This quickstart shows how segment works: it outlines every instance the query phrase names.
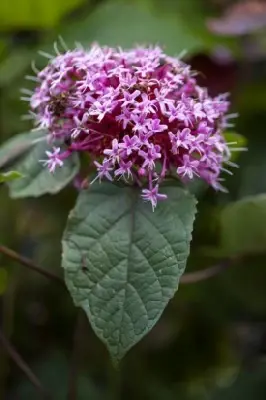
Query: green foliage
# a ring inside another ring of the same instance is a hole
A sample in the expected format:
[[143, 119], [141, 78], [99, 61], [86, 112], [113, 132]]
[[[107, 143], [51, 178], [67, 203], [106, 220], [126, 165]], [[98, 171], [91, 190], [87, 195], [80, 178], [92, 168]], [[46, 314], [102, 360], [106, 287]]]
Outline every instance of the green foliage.
[[0, 183], [8, 182], [11, 181], [22, 178], [23, 176], [20, 172], [16, 171], [7, 171], [9, 172], [1, 173], [0, 174]]
[[234, 203], [230, 204], [223, 209], [221, 215], [221, 245], [228, 254], [245, 254], [262, 252], [266, 252], [266, 232], [265, 228], [266, 224], [266, 195], [263, 194], [258, 196], [248, 197]]
[[[57, 351], [50, 354], [46, 354], [45, 358], [40, 362], [34, 364], [33, 366], [34, 370], [43, 384], [48, 389], [53, 388], [53, 395], [56, 400], [65, 400], [68, 396], [66, 383], [69, 379], [69, 360], [61, 353]], [[77, 392], [78, 400], [86, 400], [90, 399], [95, 400], [108, 400], [106, 393], [94, 383], [90, 376], [84, 374], [78, 377], [77, 386], [78, 387]], [[15, 397], [21, 400], [36, 399], [36, 390], [29, 381], [23, 380], [14, 391]], [[50, 368], [52, 364], [53, 368]]]
[[5, 168], [10, 165], [14, 165], [15, 162], [26, 153], [39, 142], [43, 138], [45, 138], [46, 132], [41, 130], [37, 131], [28, 132], [16, 135], [1, 145], [0, 150], [0, 168]]
[[155, 212], [139, 198], [139, 190], [132, 188], [119, 188], [110, 184], [102, 183], [80, 194], [76, 206], [70, 215], [63, 239], [63, 265], [67, 285], [76, 305], [81, 307], [85, 310], [96, 333], [108, 347], [112, 357], [116, 361], [120, 360], [131, 347], [147, 334], [158, 320], [168, 302], [176, 292], [180, 278], [185, 269], [195, 212], [195, 198], [176, 186], [164, 188], [164, 192], [168, 194], [168, 200], [159, 204]]
[[225, 388], [216, 391], [213, 396], [210, 397], [211, 400], [239, 400], [248, 399], [264, 400], [266, 396], [265, 380], [266, 378], [266, 367], [265, 362], [261, 362], [258, 366], [254, 367], [249, 371], [249, 370], [240, 373], [230, 387]]
[[67, 42], [79, 41], [85, 45], [89, 45], [91, 40], [101, 43], [99, 44], [126, 47], [130, 47], [138, 43], [155, 44], [159, 43], [165, 47], [168, 52], [175, 54], [185, 50], [192, 51], [204, 46], [203, 41], [199, 38], [192, 35], [184, 22], [182, 16], [174, 15], [168, 15], [164, 16], [153, 13], [142, 4], [136, 2], [124, 1], [106, 1], [99, 5], [94, 12], [76, 23], [66, 28], [61, 34]]
[[[234, 152], [231, 160], [240, 164], [232, 176], [227, 176], [224, 184], [229, 190], [228, 194], [215, 193], [199, 180], [189, 183], [189, 190], [200, 199], [188, 271], [203, 270], [227, 256], [252, 253], [208, 281], [187, 285], [183, 284], [150, 334], [129, 354], [125, 363], [121, 365], [121, 397], [130, 399], [165, 400], [258, 400], [265, 399], [265, 363], [259, 361], [265, 354], [266, 272], [265, 266], [266, 242], [265, 238], [266, 148], [266, 109], [265, 48], [261, 49], [261, 59], [255, 58], [260, 46], [255, 36], [229, 40], [211, 34], [206, 27], [206, 18], [215, 16], [215, 5], [219, 1], [207, 0], [86, 0], [46, 1], [18, 0], [12, 2], [3, 1], [0, 7], [0, 30], [3, 34], [0, 40], [0, 131], [1, 141], [11, 138], [0, 150], [0, 173], [15, 170], [16, 163], [35, 153], [35, 142], [47, 133], [43, 132], [16, 134], [32, 128], [31, 123], [20, 120], [20, 116], [27, 112], [28, 104], [19, 100], [19, 89], [23, 87], [32, 88], [36, 84], [24, 81], [24, 74], [32, 74], [29, 63], [34, 59], [38, 68], [44, 67], [47, 60], [37, 54], [38, 49], [53, 53], [53, 43], [60, 33], [71, 49], [77, 40], [87, 47], [94, 41], [106, 44], [128, 47], [138, 43], [160, 43], [169, 54], [176, 55], [186, 49], [191, 56], [198, 52], [204, 53], [204, 59], [213, 49], [210, 68], [206, 60], [195, 67], [204, 77], [204, 84], [215, 92], [217, 87], [232, 92], [233, 111], [239, 112], [236, 130], [242, 134], [225, 133], [226, 141], [237, 141], [236, 147], [245, 147], [248, 140], [248, 152]], [[72, 369], [78, 369], [77, 399], [110, 399], [112, 383], [106, 380], [108, 362], [102, 345], [88, 325], [78, 338], [80, 350], [71, 355], [76, 310], [68, 293], [39, 275], [14, 265], [4, 256], [0, 255], [1, 327], [43, 384], [57, 400], [66, 399]], [[63, 191], [60, 195], [14, 202], [10, 201], [4, 185], [0, 185], [0, 230], [1, 242], [33, 259], [44, 268], [60, 273], [60, 239], [66, 216], [74, 200], [69, 191]], [[88, 216], [80, 226], [91, 233], [89, 239], [76, 235], [72, 230], [77, 228], [71, 216], [68, 226], [70, 240], [64, 239], [66, 277], [78, 283], [73, 292], [78, 291], [92, 308], [98, 303], [100, 310], [96, 317], [109, 312], [113, 302], [102, 305], [106, 297], [93, 299], [86, 284], [92, 273], [100, 280], [105, 271], [105, 247], [111, 253], [110, 247], [119, 248], [112, 230], [99, 240], [93, 224], [88, 229], [86, 223], [100, 217], [100, 206], [93, 217], [94, 204], [88, 202]], [[23, 374], [6, 359], [3, 352], [0, 362], [0, 398], [36, 399], [40, 395]], [[25, 177], [9, 185], [27, 183], [27, 188], [18, 187], [18, 192], [36, 191], [36, 184], [46, 180], [42, 173], [33, 184], [31, 172], [26, 181]], [[121, 194], [121, 204], [117, 200], [109, 207], [116, 218], [125, 201], [125, 194]], [[123, 247], [128, 247], [128, 231], [124, 235], [115, 225], [114, 229]], [[235, 69], [234, 78], [222, 73], [224, 61], [226, 70]], [[239, 367], [239, 376], [234, 380], [227, 372]], [[167, 219], [159, 222], [164, 230], [176, 222], [168, 223]], [[220, 54], [218, 72], [215, 72], [216, 54]], [[107, 263], [109, 278], [113, 276], [108, 267], [117, 261], [112, 259]], [[96, 188], [92, 187], [91, 201], [95, 202]], [[144, 267], [143, 277], [149, 276], [149, 270]], [[142, 290], [149, 290], [144, 278]], [[233, 59], [240, 49], [241, 59]], [[46, 158], [45, 153], [40, 150], [39, 158]], [[131, 267], [135, 273], [138, 269], [137, 263]], [[84, 203], [90, 199], [84, 191]], [[143, 240], [148, 241], [146, 232], [144, 228]], [[106, 298], [113, 296], [109, 287]], [[56, 182], [45, 181], [53, 188]], [[163, 243], [159, 242], [157, 258]], [[102, 296], [101, 287], [96, 295]], [[104, 249], [98, 251], [102, 243]]]
[[32, 52], [28, 49], [21, 49], [12, 53], [7, 57], [0, 63], [0, 87], [6, 87], [11, 84], [12, 84], [13, 80], [25, 73], [29, 65], [29, 62], [32, 56]]
[[79, 160], [77, 154], [73, 154], [72, 157], [68, 158], [64, 164], [64, 168], [58, 168], [54, 173], [50, 173], [48, 169], [39, 162], [47, 157], [45, 152], [50, 149], [44, 132], [37, 131], [19, 135], [4, 144], [0, 150], [0, 164], [1, 162], [1, 154], [3, 158], [2, 162], [5, 166], [6, 163], [11, 164], [15, 169], [23, 178], [19, 180], [7, 181], [9, 188], [11, 198], [33, 197], [37, 197], [47, 193], [52, 194], [58, 193], [62, 189], [72, 180], [79, 170]]
[[239, 262], [227, 271], [221, 278], [224, 284], [224, 288], [226, 288], [227, 301], [231, 311], [235, 308], [240, 307], [257, 318], [263, 318], [266, 312], [266, 298], [265, 283], [266, 279], [265, 258], [265, 253], [263, 254], [253, 254], [244, 258], [241, 262]]
[[82, 0], [58, 0], [55, 2], [51, 0], [40, 0], [36, 1], [32, 0], [16, 0], [12, 2], [12, 8], [8, 2], [1, 2], [0, 9], [0, 30], [4, 30], [12, 28], [38, 28], [51, 28], [68, 12], [74, 9], [84, 1]]
[[265, 134], [265, 122], [263, 117], [266, 113], [264, 111], [261, 117], [257, 117], [247, 122], [246, 131], [248, 135], [248, 151], [241, 156], [242, 159], [241, 166], [236, 177], [239, 189], [238, 194], [239, 199], [247, 196], [251, 196], [266, 193], [266, 169]]
[[[238, 44], [234, 38], [226, 38], [212, 35], [210, 31], [207, 28], [206, 23], [206, 19], [211, 12], [211, 3], [204, 0], [175, 1], [171, 0], [164, 0], [163, 2], [160, 0], [134, 0], [141, 5], [145, 4], [150, 13], [154, 14], [158, 17], [175, 21], [176, 25], [179, 25], [182, 32], [189, 32], [190, 36], [198, 39], [198, 47], [194, 50], [207, 52], [213, 49], [217, 46], [225, 46], [233, 51], [233, 52], [238, 53]], [[171, 41], [176, 44], [180, 37], [177, 36]], [[184, 44], [183, 50], [190, 51], [190, 48]]]

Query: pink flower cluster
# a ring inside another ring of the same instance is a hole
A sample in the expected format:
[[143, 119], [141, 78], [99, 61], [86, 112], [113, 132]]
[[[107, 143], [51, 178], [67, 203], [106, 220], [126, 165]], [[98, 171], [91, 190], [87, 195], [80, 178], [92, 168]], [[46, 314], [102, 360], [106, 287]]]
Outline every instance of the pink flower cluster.
[[205, 89], [198, 86], [195, 75], [188, 65], [178, 59], [167, 56], [159, 47], [138, 47], [128, 51], [94, 45], [87, 51], [82, 48], [56, 55], [43, 70], [37, 73], [36, 80], [38, 84], [34, 92], [30, 97], [31, 112], [36, 122], [37, 127], [47, 129], [54, 143], [61, 139], [64, 143], [64, 150], [54, 144], [54, 149], [47, 153], [48, 159], [43, 161], [52, 173], [58, 167], [62, 167], [65, 159], [75, 152], [87, 152], [97, 172], [96, 179], [123, 179], [141, 186], [143, 199], [150, 201], [154, 209], [158, 200], [167, 198], [164, 194], [159, 194], [159, 185], [166, 176], [177, 176], [183, 182], [199, 176], [215, 189], [222, 189], [219, 177], [224, 163], [230, 164], [230, 150], [222, 135], [224, 128], [230, 125], [226, 122], [232, 115], [226, 115], [229, 105], [226, 94], [211, 99]]

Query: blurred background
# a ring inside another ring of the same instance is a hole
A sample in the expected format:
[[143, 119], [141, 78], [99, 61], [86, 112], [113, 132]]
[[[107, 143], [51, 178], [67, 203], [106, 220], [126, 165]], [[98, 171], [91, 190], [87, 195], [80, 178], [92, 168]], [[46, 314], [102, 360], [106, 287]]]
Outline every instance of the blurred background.
[[[68, 293], [58, 284], [29, 270], [0, 254], [0, 327], [54, 399], [103, 400], [114, 399], [151, 400], [266, 400], [266, 194], [266, 144], [266, 1], [250, 0], [241, 1], [225, 0], [2, 0], [0, 6], [0, 142], [4, 141], [14, 135], [28, 130], [33, 126], [20, 117], [27, 112], [27, 104], [20, 100], [20, 87], [32, 88], [32, 83], [24, 80], [24, 76], [30, 73], [32, 59], [41, 68], [47, 61], [38, 54], [38, 50], [53, 52], [53, 43], [60, 34], [71, 49], [79, 42], [86, 46], [96, 41], [102, 44], [129, 47], [135, 44], [160, 44], [170, 55], [179, 55], [183, 50], [187, 51], [185, 58], [199, 74], [198, 78], [201, 84], [208, 87], [211, 95], [231, 91], [232, 111], [240, 113], [234, 130], [246, 138], [249, 151], [240, 154], [236, 160], [240, 167], [233, 175], [225, 178], [229, 194], [218, 194], [197, 185], [191, 187], [200, 201], [187, 273], [215, 265], [225, 257], [238, 257], [232, 265], [216, 276], [198, 283], [182, 284], [157, 325], [146, 338], [130, 351], [121, 365], [119, 393], [114, 394], [115, 373], [112, 369], [106, 349], [96, 337], [82, 313], [78, 314]], [[0, 186], [0, 242], [33, 260], [44, 268], [62, 276], [60, 265], [60, 240], [68, 213], [74, 204], [76, 193], [71, 187], [54, 197], [48, 196], [39, 199], [9, 200], [7, 188]], [[9, 357], [0, 342], [0, 400], [32, 400], [41, 398], [40, 394], [19, 368]], [[73, 377], [77, 376], [77, 395], [73, 395]]]

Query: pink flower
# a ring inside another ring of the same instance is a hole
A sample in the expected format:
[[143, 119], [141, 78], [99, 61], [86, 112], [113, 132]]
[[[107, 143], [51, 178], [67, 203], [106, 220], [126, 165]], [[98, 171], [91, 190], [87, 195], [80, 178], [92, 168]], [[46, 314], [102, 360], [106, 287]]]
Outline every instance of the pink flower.
[[141, 92], [139, 90], [135, 90], [133, 93], [129, 93], [126, 91], [124, 91], [124, 95], [122, 99], [120, 100], [122, 103], [122, 107], [124, 107], [133, 106], [137, 104], [136, 98], [140, 96]]
[[137, 135], [135, 135], [131, 137], [127, 135], [123, 137], [123, 143], [120, 144], [120, 148], [125, 150], [126, 157], [131, 155], [133, 151], [135, 151], [139, 149], [139, 139]]
[[119, 162], [120, 152], [120, 147], [117, 139], [113, 139], [112, 144], [112, 148], [110, 149], [106, 149], [103, 151], [104, 155], [110, 156], [108, 157], [113, 160], [112, 161], [114, 164], [116, 161]]
[[[229, 125], [228, 119], [236, 115], [227, 115], [229, 104], [226, 94], [211, 98], [208, 94], [207, 90], [198, 86], [195, 75], [184, 62], [168, 56], [158, 47], [139, 47], [129, 50], [118, 49], [94, 45], [88, 50], [79, 49], [58, 55], [50, 59], [48, 65], [37, 75], [35, 92], [28, 98], [37, 127], [47, 129], [51, 142], [59, 140], [65, 143], [67, 150], [61, 155], [59, 147], [54, 147], [52, 151], [47, 152], [48, 159], [40, 161], [52, 172], [59, 166], [63, 167], [63, 160], [74, 152], [87, 153], [94, 162], [96, 176], [93, 182], [98, 179], [123, 179], [144, 187], [142, 194], [143, 199], [151, 202], [153, 210], [159, 200], [166, 197], [158, 193], [159, 185], [166, 175], [175, 173], [183, 181], [198, 176], [216, 189], [221, 189], [220, 174], [224, 170], [223, 163], [234, 166], [229, 160], [231, 151], [222, 134], [225, 127]], [[153, 187], [155, 179], [157, 184]]]
[[115, 170], [115, 176], [119, 176], [124, 177], [125, 180], [130, 178], [131, 176], [132, 178], [132, 162], [130, 161], [126, 162], [121, 162], [119, 168]]
[[63, 166], [63, 162], [60, 158], [60, 151], [61, 151], [60, 147], [53, 147], [53, 151], [46, 151], [46, 156], [47, 154], [48, 158], [47, 160], [40, 160], [40, 161], [43, 165], [48, 167], [49, 171], [53, 173], [58, 166], [61, 167]]
[[157, 132], [161, 132], [165, 131], [168, 127], [167, 125], [161, 123], [160, 119], [150, 119], [152, 120], [148, 121], [148, 126], [149, 130], [155, 133]]
[[159, 188], [157, 184], [154, 188], [150, 189], [143, 189], [141, 195], [145, 202], [146, 201], [150, 201], [152, 206], [153, 212], [157, 204], [158, 200], [163, 200], [167, 199], [167, 195], [158, 193], [158, 190]]
[[190, 179], [191, 179], [195, 176], [193, 175], [198, 175], [197, 170], [197, 169], [199, 165], [199, 161], [197, 160], [193, 160], [189, 155], [185, 154], [183, 157], [182, 161], [181, 166], [177, 168], [177, 173], [183, 177], [187, 177], [186, 176]]
[[178, 154], [179, 152], [179, 148], [183, 148], [188, 150], [191, 145], [191, 141], [193, 138], [193, 136], [189, 133], [191, 132], [189, 128], [185, 128], [181, 131], [179, 131], [175, 134], [174, 134], [171, 132], [168, 133], [170, 141], [172, 145], [172, 150], [173, 154]]
[[92, 184], [95, 180], [99, 179], [101, 182], [101, 179], [105, 177], [106, 178], [110, 181], [114, 180], [113, 179], [110, 173], [113, 169], [109, 162], [108, 161], [104, 161], [103, 164], [101, 164], [96, 161], [94, 163], [97, 168], [98, 173], [94, 180], [90, 183]]
[[143, 159], [144, 157], [144, 162], [142, 166], [142, 168], [152, 170], [155, 168], [155, 161], [160, 158], [161, 158], [160, 147], [159, 145], [154, 145], [151, 143], [147, 150], [147, 151], [140, 150], [138, 153]]

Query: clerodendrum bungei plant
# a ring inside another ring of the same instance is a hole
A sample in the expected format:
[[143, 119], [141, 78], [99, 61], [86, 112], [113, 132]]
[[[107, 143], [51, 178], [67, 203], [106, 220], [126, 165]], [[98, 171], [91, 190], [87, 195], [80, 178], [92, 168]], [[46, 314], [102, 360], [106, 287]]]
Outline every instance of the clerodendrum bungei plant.
[[62, 263], [65, 273], [65, 281], [76, 305], [84, 309], [96, 334], [107, 346], [114, 360], [118, 360], [155, 325], [169, 301], [175, 294], [187, 261], [197, 202], [186, 186], [193, 179], [201, 179], [217, 190], [223, 190], [220, 175], [227, 165], [234, 166], [230, 160], [231, 152], [223, 134], [231, 116], [227, 114], [229, 106], [226, 94], [211, 99], [206, 90], [197, 85], [195, 73], [181, 60], [167, 56], [159, 47], [141, 47], [125, 50], [94, 45], [89, 49], [78, 48], [61, 54], [56, 50], [56, 56], [50, 58], [47, 66], [41, 71], [36, 71], [36, 77], [28, 77], [37, 82], [34, 92], [26, 91], [30, 105], [30, 115], [37, 126], [32, 132], [16, 136], [0, 149], [1, 166], [12, 165], [24, 177], [8, 182], [10, 193], [13, 198], [57, 193], [69, 183], [73, 183], [79, 192], [76, 204], [69, 216], [62, 243]]

